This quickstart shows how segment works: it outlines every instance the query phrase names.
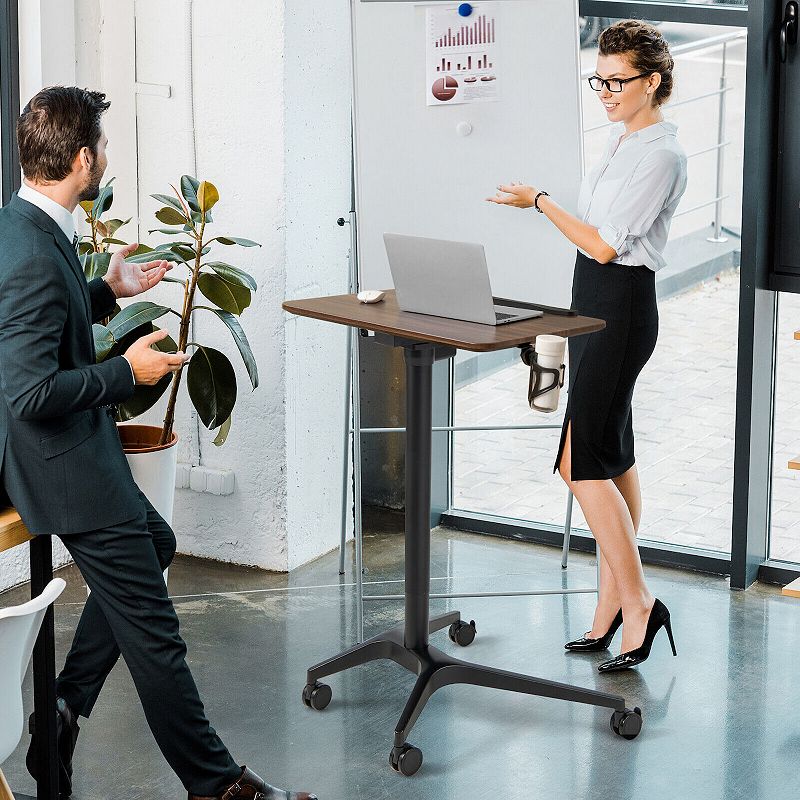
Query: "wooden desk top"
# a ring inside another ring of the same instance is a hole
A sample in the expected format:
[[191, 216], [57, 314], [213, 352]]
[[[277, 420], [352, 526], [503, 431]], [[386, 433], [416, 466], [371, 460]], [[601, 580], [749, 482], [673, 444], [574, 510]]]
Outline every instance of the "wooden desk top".
[[288, 313], [389, 334], [403, 338], [452, 346], [461, 349], [476, 352], [496, 351], [534, 342], [537, 336], [547, 334], [569, 337], [598, 331], [605, 327], [605, 321], [589, 317], [546, 314], [542, 317], [498, 326], [494, 326], [400, 311], [394, 291], [388, 291], [383, 302], [372, 304], [361, 304], [353, 294], [284, 302], [283, 307]]
[[25, 542], [29, 541], [32, 537], [28, 532], [15, 509], [11, 508], [2, 508], [0, 511], [0, 552], [10, 549]]

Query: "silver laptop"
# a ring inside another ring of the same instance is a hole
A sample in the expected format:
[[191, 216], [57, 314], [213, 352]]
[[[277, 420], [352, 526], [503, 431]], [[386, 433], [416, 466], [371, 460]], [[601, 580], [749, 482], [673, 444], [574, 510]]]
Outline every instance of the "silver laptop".
[[386, 233], [384, 240], [396, 292], [398, 305], [400, 310], [491, 325], [499, 325], [543, 316], [543, 311], [504, 305], [497, 303], [492, 293], [484, 245]]

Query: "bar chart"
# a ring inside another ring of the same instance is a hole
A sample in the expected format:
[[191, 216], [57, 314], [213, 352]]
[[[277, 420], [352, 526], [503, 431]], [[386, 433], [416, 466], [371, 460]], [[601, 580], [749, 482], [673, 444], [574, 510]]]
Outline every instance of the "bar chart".
[[502, 61], [502, 31], [503, 3], [480, 2], [473, 5], [471, 15], [463, 16], [459, 7], [430, 6], [426, 7], [426, 45], [427, 104], [433, 106], [491, 102], [499, 100], [498, 64]]
[[461, 62], [452, 58], [441, 57], [441, 62], [436, 65], [436, 72], [447, 73], [457, 71], [471, 71], [474, 69], [489, 69], [493, 68], [493, 63], [489, 61], [488, 55], [484, 55], [476, 59], [472, 54], [466, 56]]
[[495, 28], [496, 22], [494, 18], [488, 18], [485, 14], [479, 16], [472, 25], [463, 25], [456, 29], [449, 27], [435, 42], [435, 48], [471, 47], [495, 43]]

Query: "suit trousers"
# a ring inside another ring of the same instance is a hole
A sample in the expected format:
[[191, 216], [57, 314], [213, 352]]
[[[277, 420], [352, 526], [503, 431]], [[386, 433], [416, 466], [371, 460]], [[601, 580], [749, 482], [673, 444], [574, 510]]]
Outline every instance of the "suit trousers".
[[174, 532], [141, 492], [141, 511], [134, 519], [113, 527], [60, 537], [91, 590], [64, 667], [57, 681], [57, 692], [76, 714], [88, 717], [110, 671], [121, 654], [133, 679], [150, 728], [163, 755], [190, 794], [216, 796], [238, 779], [242, 771], [207, 720], [200, 697], [186, 660], [186, 646], [179, 633], [178, 619], [163, 578], [163, 569], [170, 564], [176, 548]]

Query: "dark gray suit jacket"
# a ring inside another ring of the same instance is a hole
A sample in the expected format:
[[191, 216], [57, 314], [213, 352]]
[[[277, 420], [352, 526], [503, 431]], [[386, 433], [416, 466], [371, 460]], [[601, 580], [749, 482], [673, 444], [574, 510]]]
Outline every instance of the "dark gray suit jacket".
[[139, 514], [141, 501], [107, 406], [127, 400], [135, 391], [129, 363], [121, 356], [96, 364], [91, 324], [112, 312], [116, 298], [101, 278], [87, 283], [72, 244], [51, 217], [15, 194], [9, 204], [0, 209], [0, 468], [1, 483], [31, 534], [67, 534], [96, 530], [125, 522]]

